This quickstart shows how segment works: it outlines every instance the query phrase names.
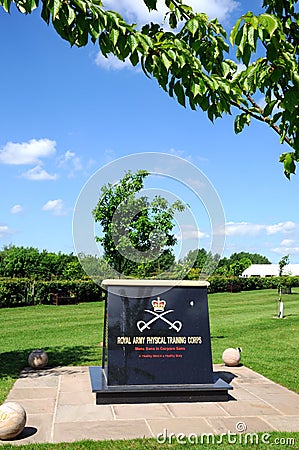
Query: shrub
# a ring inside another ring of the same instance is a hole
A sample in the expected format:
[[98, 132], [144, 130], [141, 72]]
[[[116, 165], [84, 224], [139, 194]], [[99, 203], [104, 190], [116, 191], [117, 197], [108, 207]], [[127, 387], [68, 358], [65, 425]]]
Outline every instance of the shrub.
[[216, 276], [211, 276], [208, 280], [210, 284], [208, 291], [210, 293], [223, 292], [239, 290], [242, 290], [238, 288], [240, 285], [240, 278], [238, 277], [229, 277], [220, 275], [214, 275]]
[[20, 279], [0, 278], [0, 307], [4, 307], [23, 306], [37, 304], [49, 304], [54, 303], [56, 293], [60, 297], [74, 297], [74, 301], [79, 302], [84, 302], [101, 301], [105, 292], [101, 287], [90, 280], [68, 281], [48, 281], [44, 282], [40, 281], [32, 281], [28, 279]]
[[0, 280], [0, 307], [23, 306], [27, 305], [32, 304], [31, 285], [30, 280], [17, 278], [18, 279], [2, 278]]
[[103, 291], [101, 287], [90, 280], [78, 280], [74, 281], [60, 281], [38, 282], [35, 283], [35, 289], [34, 304], [51, 304], [54, 300], [56, 294], [59, 297], [74, 297], [74, 301], [79, 302], [77, 303], [86, 302], [99, 301], [103, 299]]
[[[278, 277], [250, 277], [246, 278], [238, 277], [229, 277], [221, 275], [216, 275], [209, 278], [210, 285], [208, 291], [210, 293], [231, 291], [232, 292], [243, 290], [272, 289], [277, 288], [279, 281]], [[292, 279], [292, 286], [299, 286], [299, 277], [287, 277]]]

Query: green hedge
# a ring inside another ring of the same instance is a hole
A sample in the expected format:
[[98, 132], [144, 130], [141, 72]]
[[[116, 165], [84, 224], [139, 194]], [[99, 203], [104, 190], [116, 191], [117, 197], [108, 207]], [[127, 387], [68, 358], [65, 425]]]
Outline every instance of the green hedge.
[[281, 281], [282, 287], [299, 287], [299, 276], [284, 276], [281, 278], [273, 276], [269, 277], [250, 277], [246, 278], [236, 277], [216, 276], [211, 276], [208, 280], [210, 284], [208, 291], [210, 293], [223, 292], [232, 291], [230, 292], [240, 291], [266, 289], [277, 289]]
[[211, 276], [208, 280], [210, 284], [208, 291], [209, 293], [224, 292], [230, 291], [232, 292], [241, 290], [240, 285], [240, 278], [236, 277], [229, 277], [217, 275], [213, 276]]
[[[0, 278], [0, 307], [6, 307], [23, 306], [39, 304], [55, 304], [55, 295], [58, 294], [59, 304], [70, 302], [79, 303], [86, 302], [99, 301], [103, 300], [105, 293], [99, 285], [90, 280], [66, 281], [32, 281], [28, 279], [23, 279], [17, 278], [13, 279], [5, 278]], [[244, 278], [215, 275], [209, 278], [210, 285], [208, 289], [208, 293], [225, 292], [237, 292], [242, 290], [273, 289], [277, 289], [279, 285], [280, 281], [279, 277], [254, 277]], [[282, 287], [299, 287], [299, 276], [283, 276], [282, 281]], [[69, 299], [64, 299], [59, 297], [73, 297]]]
[[[70, 301], [76, 302], [80, 303], [84, 302], [101, 301], [105, 295], [105, 291], [101, 289], [101, 287], [90, 280], [68, 281], [49, 281], [45, 282], [37, 281], [33, 282], [28, 279], [10, 279], [0, 278], [0, 307], [4, 307], [23, 306], [39, 304], [55, 304], [55, 295], [58, 294], [58, 298], [63, 297], [71, 297]], [[60, 298], [59, 303], [61, 304], [66, 302], [66, 299]]]
[[92, 281], [84, 281], [86, 280], [75, 281], [58, 281], [40, 282], [36, 282], [34, 288], [35, 292], [34, 297], [34, 304], [52, 304], [56, 294], [58, 295], [58, 298], [62, 297], [60, 303], [64, 303], [66, 299], [62, 298], [64, 297], [73, 297], [75, 302], [81, 303], [86, 302], [98, 301], [102, 300], [102, 293], [103, 291], [100, 286], [96, 284]]
[[31, 289], [31, 285], [30, 280], [18, 278], [14, 279], [0, 278], [0, 307], [8, 307], [15, 306], [30, 305], [32, 302]]

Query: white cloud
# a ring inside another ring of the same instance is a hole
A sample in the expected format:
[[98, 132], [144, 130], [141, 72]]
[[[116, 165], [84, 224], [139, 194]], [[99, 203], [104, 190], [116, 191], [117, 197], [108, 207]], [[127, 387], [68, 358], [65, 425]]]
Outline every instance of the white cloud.
[[13, 206], [10, 210], [11, 214], [17, 214], [23, 211], [23, 207], [19, 204], [17, 204]]
[[20, 176], [28, 180], [39, 181], [41, 181], [55, 180], [58, 178], [57, 174], [50, 174], [39, 165], [38, 165], [33, 168], [25, 172]]
[[162, 22], [166, 12], [167, 12], [167, 8], [162, 0], [158, 0], [158, 10], [149, 12], [143, 0], [107, 0], [104, 2], [106, 9], [114, 10], [118, 12], [125, 17], [128, 21], [139, 24], [143, 24], [149, 21], [158, 22]]
[[216, 18], [220, 21], [226, 20], [229, 16], [237, 7], [239, 3], [233, 0], [187, 0], [187, 4], [193, 7], [196, 12], [205, 12], [211, 18]]
[[191, 225], [182, 225], [180, 229], [180, 234], [179, 234], [176, 236], [178, 240], [193, 239], [200, 239], [209, 237], [210, 236], [206, 233], [198, 229]]
[[80, 157], [77, 156], [75, 152], [72, 152], [68, 150], [64, 155], [60, 157], [58, 162], [58, 166], [64, 168], [68, 168], [70, 167], [72, 172], [70, 173], [72, 174], [73, 171], [82, 171], [83, 169], [83, 165], [82, 165]]
[[46, 203], [43, 205], [42, 210], [51, 212], [55, 215], [58, 216], [62, 216], [67, 214], [67, 212], [66, 210], [62, 199], [56, 199], [54, 200], [50, 200]]
[[14, 233], [14, 231], [10, 229], [7, 225], [0, 225], [0, 238], [4, 238]]
[[[106, 0], [104, 3], [106, 9], [114, 10], [120, 13], [125, 19], [131, 23], [135, 23], [139, 26], [151, 22], [163, 24], [165, 16], [168, 10], [163, 0], [158, 0], [157, 5], [157, 10], [149, 12], [143, 0]], [[226, 20], [229, 16], [236, 8], [238, 6], [238, 2], [234, 0], [189, 0], [185, 2], [192, 7], [195, 12], [205, 12], [211, 19], [216, 17], [221, 21]], [[140, 70], [139, 66], [133, 67], [129, 59], [127, 59], [123, 62], [113, 55], [109, 55], [109, 58], [105, 58], [99, 51], [95, 59], [95, 64], [107, 70], [116, 70], [129, 69]], [[168, 29], [168, 24], [166, 24], [164, 28]]]
[[289, 254], [290, 255], [295, 254], [299, 254], [299, 247], [287, 247], [284, 246], [280, 247], [272, 248], [271, 251], [278, 254], [283, 255]]
[[191, 162], [193, 158], [192, 159], [192, 155], [189, 154], [189, 155], [183, 150], [178, 150], [174, 148], [172, 148], [166, 153], [168, 153], [175, 156], [179, 157], [183, 159], [185, 159]]
[[225, 226], [225, 234], [228, 236], [235, 236], [237, 235], [242, 236], [250, 234], [250, 235], [254, 235], [258, 234], [264, 229], [264, 225], [255, 224], [246, 222], [241, 222], [237, 223], [233, 222], [227, 222]]
[[291, 221], [287, 221], [285, 222], [281, 222], [277, 224], [266, 226], [266, 228], [267, 234], [271, 235], [279, 233], [285, 233], [290, 232], [295, 230], [298, 226], [297, 224]]
[[299, 254], [299, 247], [295, 245], [295, 240], [289, 239], [285, 239], [281, 241], [279, 246], [271, 249], [273, 252], [282, 255], [287, 255], [287, 254], [291, 255], [295, 254]]
[[281, 241], [280, 245], [286, 247], [291, 245], [295, 243], [295, 241], [290, 239], [285, 239]]
[[[150, 13], [142, 0], [107, 0], [104, 2], [106, 9], [116, 10], [128, 20], [133, 23], [142, 24], [146, 23], [150, 21], [158, 23], [162, 23], [164, 19], [165, 14], [168, 10], [163, 0], [158, 0], [157, 5], [157, 11], [151, 11]], [[187, 0], [185, 3], [192, 7], [197, 12], [204, 12], [211, 18], [217, 17], [220, 21], [226, 19], [230, 13], [234, 11], [238, 5], [238, 2], [233, 0]]]
[[287, 233], [293, 231], [298, 228], [297, 224], [291, 221], [285, 221], [287, 222], [282, 222], [275, 224], [268, 225], [264, 224], [258, 224], [246, 222], [241, 222], [237, 223], [233, 222], [228, 222], [225, 227], [225, 234], [228, 236], [235, 236], [256, 235], [260, 234], [265, 231], [267, 235], [273, 235], [279, 233]]
[[17, 165], [36, 164], [41, 164], [41, 158], [46, 158], [54, 155], [56, 151], [56, 142], [45, 138], [40, 140], [32, 139], [28, 142], [18, 143], [8, 142], [0, 151], [0, 163], [5, 164]]
[[135, 69], [136, 71], [136, 67], [133, 66], [128, 58], [123, 61], [119, 60], [117, 57], [112, 54], [110, 54], [107, 58], [103, 56], [99, 51], [96, 56], [95, 61], [96, 65], [106, 70], [112, 70], [117, 71], [125, 69]]

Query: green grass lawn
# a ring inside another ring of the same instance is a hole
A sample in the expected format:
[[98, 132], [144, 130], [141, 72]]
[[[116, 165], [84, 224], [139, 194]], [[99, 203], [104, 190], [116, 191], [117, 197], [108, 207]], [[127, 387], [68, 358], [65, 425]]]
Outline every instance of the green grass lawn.
[[242, 363], [274, 381], [299, 393], [298, 363], [299, 349], [299, 289], [293, 289], [293, 294], [283, 296], [285, 315], [285, 319], [278, 319], [274, 317], [277, 312], [277, 291], [273, 290], [252, 291], [237, 293], [220, 293], [209, 295], [210, 322], [212, 342], [213, 362], [218, 363], [222, 362], [221, 357], [223, 350], [228, 347], [242, 347]]
[[[284, 296], [285, 319], [274, 319], [277, 309], [277, 291], [273, 290], [214, 294], [209, 295], [209, 303], [213, 358], [213, 363], [220, 363], [223, 350], [228, 347], [242, 347], [242, 364], [299, 393], [299, 383], [297, 374], [299, 329], [299, 289], [293, 289], [293, 294]], [[0, 402], [3, 402], [22, 368], [26, 366], [29, 353], [36, 348], [44, 348], [49, 355], [49, 365], [99, 365], [101, 360], [101, 347], [103, 323], [103, 303], [84, 304], [61, 306], [41, 306], [5, 309], [0, 309], [2, 327], [0, 331]], [[123, 442], [101, 442], [100, 446], [89, 441], [70, 444], [19, 446], [22, 448], [39, 450], [54, 449], [135, 449], [182, 448], [175, 444], [162, 446], [153, 440], [136, 440]], [[225, 449], [232, 446], [226, 444], [212, 446], [192, 445], [192, 448]], [[298, 445], [299, 433], [276, 433], [279, 437], [296, 436]], [[267, 449], [268, 444], [258, 446], [250, 445], [250, 448]], [[235, 450], [245, 447], [237, 444], [231, 447]], [[299, 448], [295, 445], [283, 445], [283, 448]], [[4, 444], [3, 449], [16, 448]]]
[[83, 303], [78, 305], [56, 306], [42, 305], [31, 307], [0, 309], [2, 326], [0, 330], [0, 402], [4, 400], [15, 379], [18, 377], [20, 371], [27, 365], [28, 355], [33, 349], [42, 348], [47, 352], [49, 359], [49, 365], [55, 366], [60, 365], [100, 365], [102, 349], [99, 343], [102, 341], [104, 304], [100, 303]]

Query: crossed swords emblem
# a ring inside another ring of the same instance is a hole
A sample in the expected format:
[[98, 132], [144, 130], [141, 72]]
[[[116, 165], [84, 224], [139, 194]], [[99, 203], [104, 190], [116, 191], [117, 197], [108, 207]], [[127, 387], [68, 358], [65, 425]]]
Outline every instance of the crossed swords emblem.
[[137, 328], [138, 328], [140, 332], [142, 332], [146, 329], [150, 329], [150, 325], [157, 321], [157, 320], [161, 320], [165, 322], [169, 325], [169, 329], [173, 329], [177, 332], [181, 331], [182, 326], [182, 322], [181, 322], [177, 320], [173, 322], [172, 322], [166, 318], [164, 316], [174, 311], [175, 310], [169, 310], [161, 313], [157, 313], [153, 311], [149, 310], [143, 310], [153, 315], [155, 317], [153, 318], [147, 322], [141, 320], [137, 322]]

